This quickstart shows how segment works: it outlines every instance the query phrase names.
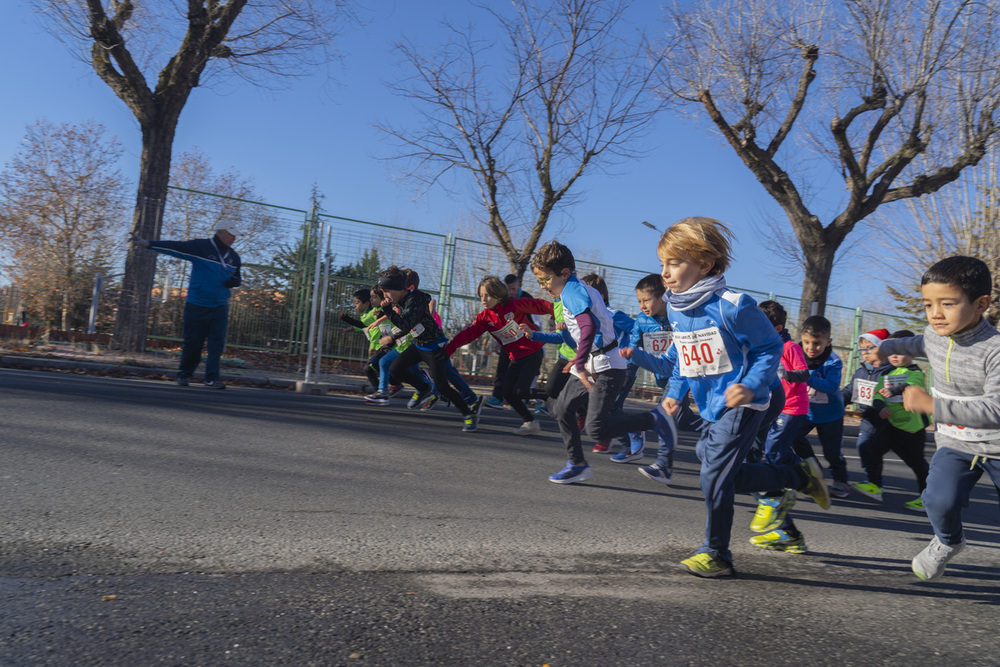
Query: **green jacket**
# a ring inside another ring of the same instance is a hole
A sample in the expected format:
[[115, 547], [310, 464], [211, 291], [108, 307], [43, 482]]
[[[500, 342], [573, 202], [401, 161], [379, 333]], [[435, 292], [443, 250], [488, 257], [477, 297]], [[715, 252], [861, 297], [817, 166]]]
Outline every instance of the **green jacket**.
[[[907, 367], [898, 367], [880, 377], [878, 384], [875, 389], [875, 407], [888, 406], [890, 413], [888, 420], [893, 427], [911, 433], [915, 433], [928, 427], [922, 414], [905, 411], [902, 401], [902, 388], [909, 385], [922, 387], [926, 386], [925, 376], [918, 366], [912, 364]], [[887, 385], [893, 390], [894, 395], [891, 399], [886, 399], [876, 392]]]
[[[565, 342], [562, 342], [557, 348], [560, 355], [569, 360], [573, 360], [577, 352]], [[561, 300], [556, 299], [553, 304], [553, 314], [554, 320], [558, 323], [563, 323], [564, 320], [562, 304]]]

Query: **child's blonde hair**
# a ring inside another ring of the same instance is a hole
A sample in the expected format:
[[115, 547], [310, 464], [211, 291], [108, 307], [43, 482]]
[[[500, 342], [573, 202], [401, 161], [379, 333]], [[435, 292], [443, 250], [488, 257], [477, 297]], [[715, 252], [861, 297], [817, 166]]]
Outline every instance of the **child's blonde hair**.
[[734, 235], [728, 227], [716, 219], [705, 217], [688, 217], [674, 224], [663, 233], [657, 247], [657, 254], [662, 259], [689, 257], [698, 263], [713, 261], [714, 265], [707, 275], [721, 275], [727, 270], [732, 260], [732, 242]]
[[498, 277], [494, 275], [487, 275], [481, 281], [477, 289], [477, 294], [479, 297], [484, 289], [488, 295], [497, 299], [499, 303], [505, 303], [509, 298], [509, 291], [505, 283]]

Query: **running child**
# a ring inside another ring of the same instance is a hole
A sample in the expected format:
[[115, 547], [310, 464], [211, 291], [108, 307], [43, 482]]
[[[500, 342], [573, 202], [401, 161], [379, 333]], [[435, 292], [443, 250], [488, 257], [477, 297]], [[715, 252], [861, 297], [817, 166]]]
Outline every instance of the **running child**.
[[[883, 493], [882, 486], [883, 457], [889, 451], [893, 451], [915, 473], [919, 494], [925, 489], [928, 472], [928, 464], [924, 455], [926, 429], [929, 424], [925, 416], [907, 411], [903, 405], [902, 395], [906, 386], [926, 387], [925, 376], [921, 369], [913, 363], [913, 357], [905, 354], [895, 354], [887, 356], [888, 364], [894, 368], [880, 378], [874, 399], [874, 407], [880, 409], [879, 416], [887, 420], [887, 425], [876, 438], [867, 440], [858, 448], [862, 466], [868, 479], [857, 487], [864, 487], [866, 495], [875, 496], [881, 501]], [[908, 509], [919, 512], [924, 512], [923, 500], [919, 497], [903, 504]], [[889, 340], [913, 337], [913, 331], [901, 330], [890, 335]]]
[[586, 433], [598, 441], [633, 432], [652, 429], [665, 437], [674, 437], [673, 422], [660, 406], [653, 411], [628, 414], [615, 410], [614, 406], [625, 380], [627, 362], [620, 354], [611, 315], [597, 290], [580, 282], [575, 273], [575, 261], [571, 250], [556, 241], [552, 241], [540, 247], [532, 259], [531, 269], [539, 283], [552, 297], [562, 299], [564, 323], [576, 344], [576, 354], [570, 367], [572, 376], [549, 408], [557, 422], [569, 455], [568, 465], [548, 478], [551, 482], [562, 484], [576, 483], [592, 478], [593, 472], [583, 454], [577, 415], [586, 413]]
[[913, 386], [904, 388], [903, 405], [907, 411], [934, 416], [937, 449], [932, 458], [927, 483], [922, 498], [934, 535], [929, 545], [912, 559], [912, 570], [922, 580], [932, 580], [942, 576], [947, 564], [967, 545], [962, 523], [962, 509], [968, 506], [970, 492], [985, 471], [995, 485], [1000, 485], [1000, 333], [983, 316], [991, 304], [992, 279], [986, 263], [972, 257], [952, 256], [933, 265], [921, 277], [921, 291], [929, 325], [922, 336], [889, 340], [881, 344], [883, 354], [928, 357], [933, 373], [933, 398], [924, 388]]
[[[890, 335], [887, 329], [877, 329], [862, 334], [859, 338], [858, 343], [861, 360], [861, 366], [856, 370], [849, 383], [842, 390], [844, 403], [855, 403], [863, 410], [856, 444], [859, 451], [868, 446], [868, 442], [879, 437], [887, 425], [887, 421], [880, 415], [881, 407], [875, 408], [875, 390], [882, 376], [893, 369], [879, 350], [879, 345]], [[869, 485], [855, 483], [850, 485], [856, 491], [875, 500], [881, 500], [881, 490], [876, 491]], [[835, 479], [838, 469], [842, 470], [846, 481], [846, 462], [840, 454], [840, 462], [833, 461], [826, 455]]]
[[365, 372], [374, 392], [371, 396], [379, 393], [380, 381], [378, 364], [385, 351], [379, 342], [381, 335], [380, 331], [375, 324], [376, 320], [383, 319], [380, 312], [371, 307], [371, 289], [359, 289], [354, 293], [352, 298], [354, 310], [358, 318], [353, 317], [345, 313], [340, 313], [340, 319], [351, 328], [345, 331], [353, 330], [365, 333], [369, 339], [369, 358], [365, 365]]
[[[448, 383], [447, 374], [448, 356], [444, 349], [447, 339], [429, 309], [430, 295], [417, 289], [407, 290], [403, 272], [398, 267], [392, 266], [380, 272], [378, 287], [387, 295], [381, 304], [382, 312], [402, 334], [411, 333], [413, 337], [413, 344], [400, 354], [390, 366], [391, 375], [416, 387], [417, 392], [410, 401], [418, 407], [437, 398], [438, 393], [446, 397], [462, 413], [464, 422], [463, 431], [472, 432], [477, 429], [478, 415], [463, 399], [460, 393]], [[411, 367], [421, 361], [427, 364], [433, 385], [413, 372]], [[382, 338], [380, 342], [387, 346], [394, 342], [395, 336], [389, 335]], [[400, 308], [398, 314], [393, 308], [394, 304]]]
[[[746, 463], [746, 458], [764, 419], [782, 350], [782, 342], [771, 323], [751, 298], [727, 289], [724, 274], [730, 264], [732, 232], [718, 220], [692, 216], [672, 225], [661, 237], [656, 251], [662, 264], [668, 316], [674, 330], [673, 345], [669, 354], [676, 362], [664, 406], [669, 414], [678, 413], [684, 392], [690, 389], [705, 423], [695, 451], [701, 461], [700, 485], [705, 497], [707, 516], [704, 542], [694, 555], [680, 563], [688, 572], [701, 577], [731, 576], [734, 572], [729, 544], [734, 513], [734, 494], [785, 488], [796, 489], [814, 498], [822, 509], [829, 509], [829, 495], [816, 459], [794, 464]], [[783, 520], [787, 507], [778, 507], [775, 515]]]
[[475, 318], [473, 322], [455, 335], [445, 348], [449, 357], [459, 348], [476, 340], [485, 333], [490, 333], [510, 360], [503, 376], [502, 397], [522, 419], [522, 425], [513, 431], [516, 435], [529, 436], [541, 433], [541, 428], [525, 402], [531, 396], [531, 384], [539, 372], [543, 358], [543, 343], [534, 341], [522, 331], [522, 324], [534, 330], [535, 325], [529, 314], [552, 314], [552, 302], [530, 298], [511, 298], [505, 284], [496, 276], [486, 276], [480, 282], [477, 290], [483, 309]]

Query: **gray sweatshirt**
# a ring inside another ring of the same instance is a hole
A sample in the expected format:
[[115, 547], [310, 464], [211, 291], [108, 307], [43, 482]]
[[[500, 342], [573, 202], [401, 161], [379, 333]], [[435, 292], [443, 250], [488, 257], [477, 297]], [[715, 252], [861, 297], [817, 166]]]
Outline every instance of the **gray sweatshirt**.
[[918, 357], [925, 356], [929, 359], [933, 375], [935, 438], [937, 447], [948, 447], [971, 455], [1000, 459], [1000, 333], [983, 318], [974, 328], [953, 336], [940, 336], [929, 326], [921, 336], [883, 341], [879, 348], [883, 355], [900, 354]]

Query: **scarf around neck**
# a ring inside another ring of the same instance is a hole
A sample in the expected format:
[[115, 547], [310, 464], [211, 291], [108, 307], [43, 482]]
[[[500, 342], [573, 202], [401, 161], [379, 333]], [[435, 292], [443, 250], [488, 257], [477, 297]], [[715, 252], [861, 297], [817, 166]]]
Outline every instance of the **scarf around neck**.
[[704, 278], [683, 293], [676, 293], [671, 290], [666, 291], [664, 298], [675, 310], [683, 312], [700, 306], [709, 300], [715, 292], [726, 287], [726, 281], [724, 275], [718, 275]]

